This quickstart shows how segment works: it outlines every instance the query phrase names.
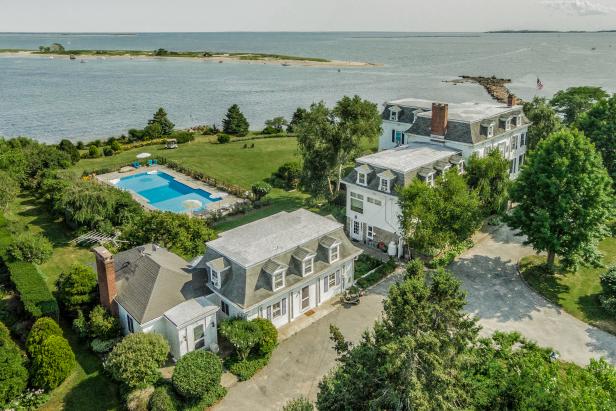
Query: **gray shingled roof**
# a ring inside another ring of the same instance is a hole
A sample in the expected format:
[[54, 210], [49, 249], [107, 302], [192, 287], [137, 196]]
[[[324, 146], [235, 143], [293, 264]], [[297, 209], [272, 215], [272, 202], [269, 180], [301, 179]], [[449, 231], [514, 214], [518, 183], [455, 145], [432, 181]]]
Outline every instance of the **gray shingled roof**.
[[300, 262], [310, 257], [312, 257], [316, 254], [314, 252], [303, 247], [298, 247], [293, 254], [293, 257], [297, 258]]
[[207, 294], [206, 281], [206, 273], [202, 270], [190, 269], [186, 261], [165, 249], [152, 244], [149, 244], [118, 253], [114, 257], [117, 293], [116, 300], [139, 324], [144, 324], [161, 316], [168, 310], [190, 299]]
[[215, 313], [220, 309], [217, 305], [213, 305], [206, 297], [198, 297], [186, 301], [166, 311], [164, 315], [166, 318], [179, 328], [188, 323], [198, 318], [202, 318]]
[[327, 248], [331, 248], [333, 245], [341, 243], [340, 242], [340, 240], [331, 236], [326, 236], [320, 239], [320, 244]]
[[245, 267], [249, 267], [259, 263], [302, 245], [307, 241], [324, 235], [344, 225], [303, 209], [292, 212], [282, 212], [222, 233], [218, 239], [208, 242], [207, 246], [219, 252], [219, 253]]
[[271, 259], [267, 261], [263, 267], [264, 271], [270, 274], [274, 274], [277, 271], [288, 268], [288, 266], [287, 265], [277, 261]]

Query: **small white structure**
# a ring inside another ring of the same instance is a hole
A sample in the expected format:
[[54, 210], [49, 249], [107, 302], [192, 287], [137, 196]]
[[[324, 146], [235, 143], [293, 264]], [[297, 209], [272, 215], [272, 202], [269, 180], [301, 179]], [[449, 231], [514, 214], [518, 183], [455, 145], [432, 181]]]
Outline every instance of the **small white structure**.
[[280, 327], [296, 319], [352, 286], [354, 279], [354, 261], [362, 252], [352, 244], [344, 233], [344, 226], [331, 217], [323, 217], [303, 209], [292, 212], [282, 212], [223, 233], [219, 238], [206, 244], [206, 253], [197, 266], [208, 269], [208, 286], [215, 293], [207, 298], [220, 305], [219, 318], [239, 316], [249, 319], [260, 317], [270, 319], [276, 327]]
[[151, 157], [151, 154], [146, 152], [144, 152], [136, 155], [136, 158], [139, 159], [143, 159]]
[[166, 146], [165, 144], [166, 149], [174, 149], [178, 148], [177, 141], [177, 139], [168, 139], [166, 142]]
[[169, 342], [171, 353], [176, 360], [185, 354], [194, 350], [208, 348], [217, 344], [217, 313], [220, 309], [207, 299], [206, 274], [201, 270], [195, 269], [178, 256], [155, 244], [149, 244], [118, 253], [114, 256], [104, 247], [95, 247], [93, 251], [96, 257], [100, 298], [102, 305], [118, 316], [124, 334], [139, 332], [155, 332], [161, 334]]

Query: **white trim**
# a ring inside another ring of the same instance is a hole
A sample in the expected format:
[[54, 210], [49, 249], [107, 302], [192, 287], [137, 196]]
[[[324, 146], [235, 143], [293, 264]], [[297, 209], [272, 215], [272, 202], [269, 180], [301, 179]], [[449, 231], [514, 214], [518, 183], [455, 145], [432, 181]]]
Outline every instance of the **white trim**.
[[[273, 292], [284, 288], [286, 284], [286, 274], [285, 276], [286, 269], [279, 269], [277, 270], [271, 274], [272, 288]], [[282, 280], [282, 284], [280, 287], [276, 287], [276, 276], [281, 275]]]
[[[340, 258], [340, 243], [334, 243], [329, 249], [329, 264], [331, 264], [338, 261]], [[334, 251], [335, 249], [336, 258], [334, 259], [332, 259], [332, 255]]]

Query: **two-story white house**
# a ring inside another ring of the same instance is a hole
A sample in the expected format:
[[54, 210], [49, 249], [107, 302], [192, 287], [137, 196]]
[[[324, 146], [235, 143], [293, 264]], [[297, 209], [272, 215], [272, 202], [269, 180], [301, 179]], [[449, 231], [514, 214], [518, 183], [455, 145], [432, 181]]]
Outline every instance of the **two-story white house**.
[[510, 178], [516, 177], [524, 161], [529, 123], [514, 96], [509, 96], [508, 104], [478, 103], [447, 104], [415, 99], [406, 99], [387, 102], [382, 115], [383, 122], [378, 153], [356, 159], [356, 168], [343, 180], [347, 188], [346, 227], [351, 239], [372, 246], [381, 246], [394, 251], [399, 257], [404, 253], [403, 233], [399, 222], [400, 212], [397, 189], [408, 185], [415, 178], [420, 178], [432, 185], [436, 177], [455, 167], [460, 173], [464, 172], [464, 161], [474, 154], [482, 156], [497, 148], [510, 161]]
[[525, 158], [529, 123], [523, 113], [522, 106], [518, 105], [514, 96], [509, 96], [508, 104], [488, 103], [466, 103], [446, 104], [417, 99], [403, 99], [386, 102], [382, 113], [383, 125], [383, 132], [379, 140], [379, 150], [386, 150], [412, 142], [431, 142], [460, 151], [466, 160], [474, 153], [482, 156], [490, 150], [497, 149], [510, 161], [510, 171], [513, 179], [518, 173]]

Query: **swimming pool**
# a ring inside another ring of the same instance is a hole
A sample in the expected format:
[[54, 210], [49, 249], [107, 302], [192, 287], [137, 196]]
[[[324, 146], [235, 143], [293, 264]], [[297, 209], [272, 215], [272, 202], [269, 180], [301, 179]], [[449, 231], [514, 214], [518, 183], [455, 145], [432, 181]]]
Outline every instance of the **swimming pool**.
[[220, 198], [212, 197], [212, 194], [202, 189], [194, 189], [177, 181], [170, 175], [160, 171], [152, 171], [133, 175], [121, 178], [115, 182], [115, 186], [121, 189], [131, 191], [146, 199], [151, 206], [159, 210], [180, 213], [188, 211], [183, 204], [187, 200], [197, 200], [201, 202], [203, 207], [194, 210], [202, 210], [207, 208], [207, 204], [220, 201]]

